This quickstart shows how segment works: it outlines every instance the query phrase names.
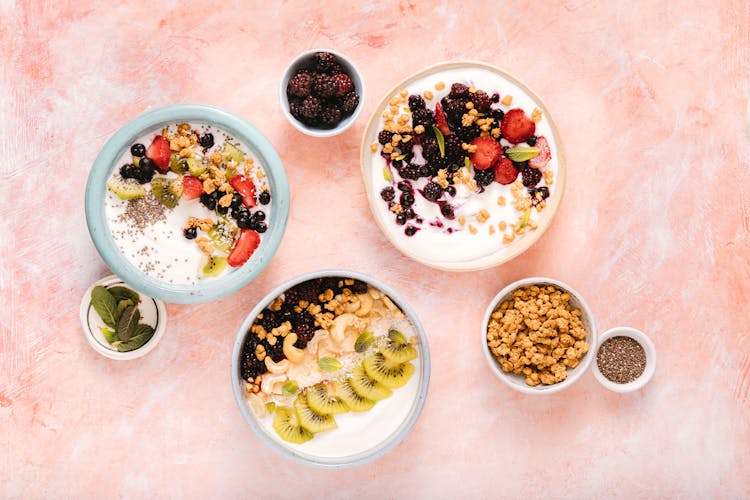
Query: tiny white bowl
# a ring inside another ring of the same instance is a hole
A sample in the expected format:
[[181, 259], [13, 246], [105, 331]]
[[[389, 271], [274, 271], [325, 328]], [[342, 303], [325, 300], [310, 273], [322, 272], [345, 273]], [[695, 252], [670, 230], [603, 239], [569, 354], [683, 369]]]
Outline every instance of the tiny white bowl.
[[141, 347], [131, 351], [123, 352], [118, 351], [108, 343], [100, 331], [100, 327], [105, 327], [105, 324], [93, 307], [91, 301], [91, 293], [94, 287], [100, 285], [107, 286], [120, 285], [133, 288], [115, 275], [111, 275], [97, 281], [88, 288], [82, 299], [80, 310], [80, 318], [82, 327], [87, 340], [91, 347], [100, 354], [113, 360], [129, 360], [141, 357], [152, 351], [160, 341], [166, 329], [167, 319], [165, 303], [140, 293], [141, 301], [139, 307], [144, 323], [154, 326], [155, 334]]
[[[302, 53], [296, 56], [285, 69], [279, 88], [279, 95], [282, 111], [289, 122], [298, 130], [307, 135], [315, 137], [331, 137], [339, 134], [350, 128], [357, 119], [364, 106], [365, 94], [364, 82], [359, 71], [352, 61], [342, 54], [330, 49], [314, 49]], [[359, 96], [359, 103], [353, 113], [344, 119], [334, 128], [326, 129], [311, 127], [297, 120], [290, 112], [290, 106], [286, 91], [289, 81], [297, 71], [308, 66], [316, 52], [327, 52], [333, 54], [352, 80], [354, 89]]]
[[[597, 333], [595, 319], [589, 307], [581, 295], [566, 283], [546, 277], [531, 277], [514, 282], [507, 286], [494, 297], [487, 309], [484, 316], [480, 338], [485, 359], [493, 372], [500, 380], [513, 389], [526, 394], [553, 394], [569, 387], [574, 383], [585, 373], [595, 356], [597, 345]], [[550, 385], [540, 384], [532, 387], [526, 384], [524, 375], [503, 372], [499, 362], [490, 349], [487, 342], [487, 329], [493, 312], [499, 307], [501, 303], [511, 298], [514, 290], [531, 285], [544, 286], [551, 285], [571, 295], [570, 304], [574, 309], [580, 309], [582, 313], [581, 320], [586, 331], [586, 340], [590, 348], [576, 367], [567, 369], [567, 377], [564, 381]]]
[[635, 380], [631, 382], [622, 384], [611, 381], [602, 374], [595, 359], [593, 363], [593, 372], [595, 377], [602, 386], [612, 391], [620, 393], [626, 393], [635, 391], [640, 389], [650, 381], [655, 371], [656, 365], [656, 350], [654, 345], [650, 338], [641, 331], [631, 327], [615, 327], [603, 333], [600, 337], [597, 351], [605, 341], [611, 338], [620, 336], [632, 338], [642, 346], [646, 355], [646, 365], [643, 373]]

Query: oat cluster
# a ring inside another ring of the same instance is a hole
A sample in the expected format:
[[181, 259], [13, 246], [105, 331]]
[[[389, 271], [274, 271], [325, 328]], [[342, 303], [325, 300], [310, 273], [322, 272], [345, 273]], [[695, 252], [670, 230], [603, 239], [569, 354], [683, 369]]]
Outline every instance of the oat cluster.
[[488, 346], [499, 362], [503, 371], [524, 375], [527, 385], [534, 386], [541, 384], [549, 385], [564, 381], [567, 377], [567, 368], [575, 368], [583, 357], [588, 352], [589, 346], [585, 339], [586, 333], [581, 317], [581, 311], [570, 306], [570, 294], [562, 291], [551, 285], [542, 287], [532, 285], [518, 289], [512, 294], [512, 299], [504, 302], [492, 313], [487, 332]]

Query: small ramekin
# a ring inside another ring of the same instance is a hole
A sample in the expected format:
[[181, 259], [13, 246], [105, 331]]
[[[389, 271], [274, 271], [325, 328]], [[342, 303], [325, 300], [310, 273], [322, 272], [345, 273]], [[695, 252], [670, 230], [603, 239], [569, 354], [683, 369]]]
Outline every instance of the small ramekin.
[[642, 388], [650, 381], [654, 374], [656, 367], [656, 350], [654, 345], [650, 338], [641, 331], [631, 327], [615, 327], [605, 332], [600, 336], [598, 350], [603, 344], [608, 339], [619, 336], [630, 337], [642, 346], [646, 355], [646, 365], [643, 373], [635, 380], [631, 382], [623, 384], [614, 382], [606, 378], [601, 372], [595, 358], [593, 364], [593, 372], [595, 377], [600, 384], [609, 390], [620, 393], [627, 393], [636, 391]]

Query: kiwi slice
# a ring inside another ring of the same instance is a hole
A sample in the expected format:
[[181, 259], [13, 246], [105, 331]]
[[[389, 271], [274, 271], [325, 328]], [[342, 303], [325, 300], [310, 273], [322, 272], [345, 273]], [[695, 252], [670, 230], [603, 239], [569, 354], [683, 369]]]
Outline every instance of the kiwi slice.
[[226, 269], [227, 265], [227, 261], [226, 257], [214, 255], [206, 255], [203, 259], [201, 271], [203, 276], [210, 277], [214, 277], [219, 275]]
[[238, 230], [237, 226], [231, 223], [226, 218], [221, 218], [208, 230], [208, 235], [211, 239], [214, 247], [226, 253], [230, 252], [233, 246], [236, 234]]
[[306, 392], [307, 402], [310, 408], [315, 412], [319, 414], [338, 414], [348, 412], [349, 408], [346, 404], [336, 393], [334, 384], [329, 381], [323, 381], [308, 388]]
[[207, 171], [207, 166], [201, 161], [194, 158], [187, 158], [186, 161], [187, 167], [190, 174], [195, 177], [198, 177]]
[[406, 384], [414, 372], [414, 366], [410, 363], [396, 363], [387, 359], [380, 351], [364, 359], [363, 363], [363, 367], [368, 376], [375, 380], [392, 389], [399, 388]]
[[121, 200], [129, 200], [144, 197], [147, 193], [146, 189], [136, 181], [122, 178], [119, 174], [115, 174], [110, 177], [106, 183], [107, 188], [116, 194]]
[[229, 143], [225, 143], [223, 147], [222, 155], [225, 162], [227, 162], [230, 160], [234, 160], [236, 164], [240, 164], [244, 162], [245, 156], [243, 152], [233, 145]]
[[171, 209], [177, 205], [179, 199], [182, 194], [182, 183], [181, 179], [172, 179], [165, 177], [156, 177], [151, 180], [152, 193], [164, 206]]
[[274, 417], [272, 426], [277, 433], [283, 440], [291, 443], [300, 444], [312, 439], [314, 435], [313, 433], [299, 425], [295, 411], [288, 407], [277, 407], [274, 413]]
[[388, 360], [395, 363], [404, 363], [416, 358], [418, 356], [417, 351], [406, 339], [405, 336], [396, 330], [390, 330], [387, 341], [384, 344], [380, 349], [380, 351], [385, 357]]
[[365, 412], [371, 409], [375, 405], [375, 401], [372, 400], [359, 395], [353, 388], [348, 380], [342, 382], [338, 381], [334, 382], [335, 392], [338, 396], [347, 406], [352, 412]]
[[353, 371], [350, 377], [347, 381], [356, 394], [364, 398], [375, 401], [381, 400], [391, 396], [392, 392], [389, 388], [368, 376], [362, 366], [358, 366]]
[[181, 165], [182, 157], [180, 157], [178, 153], [173, 152], [170, 156], [170, 162], [169, 166], [172, 171], [177, 173], [181, 173], [186, 166], [185, 164]]
[[309, 405], [304, 391], [294, 400], [294, 407], [300, 426], [313, 433], [321, 432], [334, 429], [338, 426], [332, 414], [320, 414], [311, 409]]

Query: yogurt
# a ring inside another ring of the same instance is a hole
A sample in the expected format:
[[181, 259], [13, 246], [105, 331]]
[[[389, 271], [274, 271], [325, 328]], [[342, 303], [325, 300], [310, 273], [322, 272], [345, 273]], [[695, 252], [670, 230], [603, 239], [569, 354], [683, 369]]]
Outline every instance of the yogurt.
[[[383, 130], [386, 119], [381, 115], [373, 139], [369, 173], [373, 199], [377, 199], [375, 213], [380, 225], [396, 245], [408, 254], [431, 262], [454, 263], [470, 262], [488, 257], [529, 236], [537, 226], [546, 202], [526, 213], [513, 205], [517, 196], [523, 196], [527, 189], [521, 185], [521, 174], [515, 184], [507, 185], [492, 182], [483, 189], [471, 189], [463, 184], [454, 184], [457, 193], [452, 197], [445, 193], [441, 199], [452, 206], [455, 215], [453, 219], [441, 215], [441, 205], [428, 200], [419, 193], [431, 179], [425, 177], [410, 181], [415, 191], [413, 208], [419, 219], [407, 221], [407, 225], [398, 225], [387, 203], [382, 200], [379, 193], [388, 186], [394, 187], [397, 201], [400, 193], [397, 186], [402, 179], [398, 171], [380, 153], [382, 146], [376, 145], [378, 131]], [[404, 89], [410, 95], [432, 93], [432, 99], [425, 99], [428, 110], [434, 110], [435, 104], [449, 94], [452, 83], [462, 83], [491, 95], [498, 93], [500, 99], [512, 95], [512, 101], [508, 104], [501, 102], [492, 105], [492, 109], [506, 110], [520, 108], [530, 116], [534, 110], [543, 110], [542, 104], [517, 83], [488, 68], [480, 67], [461, 67], [436, 72], [414, 80]], [[555, 181], [559, 169], [557, 140], [550, 119], [543, 114], [536, 124], [535, 137], [545, 137], [551, 152], [551, 159], [542, 170], [543, 177], [538, 186], [547, 188], [550, 197], [555, 195]], [[421, 147], [416, 145], [413, 162], [422, 163]], [[473, 171], [465, 165], [459, 170], [466, 176], [473, 175]], [[417, 230], [411, 235], [405, 234], [405, 228], [409, 224]], [[524, 227], [520, 234], [513, 229], [520, 222]], [[500, 139], [501, 146], [514, 146], [506, 140]], [[399, 112], [406, 111], [405, 104], [399, 104]]]
[[[202, 270], [209, 256], [226, 257], [239, 230], [231, 209], [224, 215], [210, 209], [198, 198], [188, 199], [183, 192], [174, 208], [168, 208], [153, 196], [152, 181], [141, 184], [147, 193], [145, 197], [124, 200], [109, 188], [105, 198], [105, 213], [114, 242], [122, 254], [137, 268], [153, 278], [166, 283], [183, 285], [196, 284], [201, 280], [210, 279]], [[189, 147], [195, 160], [205, 165], [211, 165], [223, 171], [228, 167], [252, 180], [255, 187], [256, 207], [250, 208], [251, 212], [263, 211], [266, 220], [270, 215], [270, 204], [264, 205], [258, 202], [258, 195], [269, 188], [263, 167], [249, 149], [221, 130], [211, 125], [189, 125], [193, 136], [200, 137], [210, 133], [213, 137], [213, 143], [209, 148], [194, 143]], [[203, 221], [222, 222], [234, 236], [223, 240], [226, 248], [219, 248], [206, 232], [197, 227], [193, 239], [186, 238], [186, 226], [192, 218]], [[174, 124], [165, 129], [149, 130], [133, 143], [149, 146], [157, 135], [174, 138], [179, 137], [178, 125]], [[212, 163], [211, 155], [225, 151], [225, 144], [230, 144], [244, 155], [244, 161], [240, 164], [233, 160]], [[120, 167], [138, 160], [128, 148], [120, 158], [114, 170], [113, 177], [119, 176]], [[164, 175], [157, 172], [155, 176], [179, 183], [183, 177], [191, 176], [189, 171], [175, 172], [171, 170]], [[180, 160], [180, 153], [174, 145], [171, 149], [171, 166]], [[227, 266], [216, 277], [233, 271], [235, 267]], [[208, 245], [196, 243], [209, 239]]]

